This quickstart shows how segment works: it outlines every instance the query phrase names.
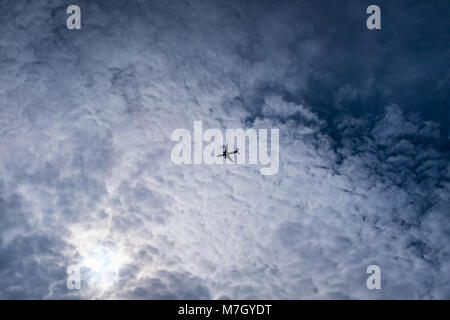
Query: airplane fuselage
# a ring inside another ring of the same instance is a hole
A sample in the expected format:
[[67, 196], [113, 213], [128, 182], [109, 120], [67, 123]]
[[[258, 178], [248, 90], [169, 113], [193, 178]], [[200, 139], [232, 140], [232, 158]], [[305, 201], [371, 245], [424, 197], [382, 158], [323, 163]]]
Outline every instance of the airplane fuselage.
[[222, 157], [227, 157], [227, 153], [228, 155], [237, 153], [237, 150], [234, 151], [230, 152], [228, 152], [228, 153], [224, 151], [222, 154]]

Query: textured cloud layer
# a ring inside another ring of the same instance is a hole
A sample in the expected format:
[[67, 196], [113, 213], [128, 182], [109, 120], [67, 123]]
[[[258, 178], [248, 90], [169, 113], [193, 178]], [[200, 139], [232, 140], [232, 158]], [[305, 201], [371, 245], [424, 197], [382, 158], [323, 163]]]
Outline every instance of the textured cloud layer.
[[[449, 6], [384, 4], [383, 31], [369, 32], [365, 27], [365, 3], [358, 1], [340, 5], [327, 2], [304, 3], [283, 1], [78, 1], [82, 11], [82, 30], [70, 31], [65, 28], [66, 6], [59, 1], [4, 1], [0, 14], [0, 189], [0, 298], [122, 298], [145, 299], [178, 298], [257, 298], [312, 299], [359, 298], [372, 299], [395, 298], [419, 299], [450, 298], [449, 210], [450, 170], [448, 147], [448, 59], [440, 59], [449, 53], [440, 30], [448, 30]], [[179, 128], [193, 129], [194, 120], [202, 120], [205, 128], [280, 128], [280, 172], [273, 176], [261, 176], [257, 165], [174, 165], [170, 160], [172, 130]], [[83, 265], [85, 274], [96, 273], [99, 284], [72, 291], [66, 288], [66, 268], [73, 263]], [[366, 289], [366, 268], [373, 263], [382, 268], [382, 291]], [[431, 15], [441, 29], [423, 28]]]

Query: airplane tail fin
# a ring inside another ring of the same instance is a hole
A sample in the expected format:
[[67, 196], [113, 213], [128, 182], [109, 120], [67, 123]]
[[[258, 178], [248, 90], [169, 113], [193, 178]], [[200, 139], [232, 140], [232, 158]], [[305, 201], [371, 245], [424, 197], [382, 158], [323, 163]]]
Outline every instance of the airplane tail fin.
[[236, 151], [239, 155], [240, 154], [239, 151], [239, 150], [236, 146]]

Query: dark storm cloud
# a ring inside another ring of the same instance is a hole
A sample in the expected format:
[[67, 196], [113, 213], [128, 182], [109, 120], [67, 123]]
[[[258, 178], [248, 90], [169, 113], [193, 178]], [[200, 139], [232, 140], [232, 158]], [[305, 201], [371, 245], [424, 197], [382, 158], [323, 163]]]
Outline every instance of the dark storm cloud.
[[[82, 11], [82, 30], [69, 32], [65, 27], [66, 5], [58, 1], [4, 1], [0, 10], [2, 34], [0, 38], [0, 231], [0, 298], [8, 298], [302, 298], [448, 298], [450, 290], [448, 217], [450, 178], [448, 146], [448, 27], [449, 4], [443, 3], [378, 1], [382, 11], [382, 31], [368, 31], [365, 26], [367, 1], [308, 1], [78, 1]], [[206, 128], [280, 128], [281, 166], [278, 175], [262, 178], [253, 166], [176, 166], [170, 162], [170, 133], [177, 128], [192, 128], [194, 120], [203, 120]], [[106, 261], [112, 278], [96, 287], [73, 292], [65, 288], [65, 268], [77, 262], [93, 270]], [[383, 290], [367, 291], [365, 268], [372, 263], [382, 267]]]
[[[382, 32], [373, 32], [364, 28], [366, 15], [362, 14], [371, 2], [367, 1], [347, 1], [340, 3], [321, 1], [296, 3], [287, 1], [271, 3], [257, 11], [258, 18], [253, 20], [262, 29], [269, 24], [271, 29], [259, 38], [254, 37], [251, 46], [259, 47], [266, 55], [263, 63], [274, 62], [278, 54], [282, 53], [288, 56], [286, 67], [276, 71], [274, 75], [260, 79], [247, 105], [254, 117], [259, 115], [262, 96], [276, 92], [289, 101], [306, 104], [327, 120], [328, 132], [336, 139], [341, 138], [335, 119], [345, 114], [370, 116], [382, 113], [381, 104], [397, 103], [405, 112], [418, 111], [423, 117], [441, 123], [441, 143], [447, 144], [449, 111], [448, 91], [449, 53], [448, 16], [450, 9], [448, 2], [439, 2], [432, 6], [422, 1], [381, 1], [377, 3], [382, 9]], [[253, 55], [247, 55], [248, 59], [252, 59]]]

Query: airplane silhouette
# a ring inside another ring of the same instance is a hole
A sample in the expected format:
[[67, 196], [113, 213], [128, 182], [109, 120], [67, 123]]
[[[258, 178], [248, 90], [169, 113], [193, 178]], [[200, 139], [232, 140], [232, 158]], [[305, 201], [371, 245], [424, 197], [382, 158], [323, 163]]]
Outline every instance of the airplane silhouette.
[[222, 154], [217, 155], [217, 157], [222, 157], [227, 158], [233, 162], [234, 162], [229, 155], [232, 154], [236, 154], [234, 153], [240, 154], [238, 148], [236, 148], [236, 150], [232, 152], [228, 152], [228, 143], [225, 147], [225, 149]]

